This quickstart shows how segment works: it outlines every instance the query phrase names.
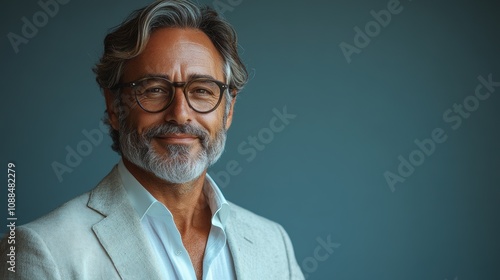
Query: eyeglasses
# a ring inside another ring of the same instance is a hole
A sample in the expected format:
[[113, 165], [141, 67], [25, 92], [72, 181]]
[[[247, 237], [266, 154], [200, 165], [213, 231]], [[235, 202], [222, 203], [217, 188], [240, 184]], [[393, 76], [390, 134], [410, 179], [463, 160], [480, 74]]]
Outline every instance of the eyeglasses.
[[190, 108], [199, 113], [208, 113], [213, 111], [218, 107], [221, 102], [224, 91], [228, 89], [228, 85], [216, 80], [205, 78], [198, 78], [185, 82], [173, 82], [161, 77], [148, 77], [136, 81], [117, 85], [112, 89], [119, 89], [125, 87], [131, 88], [137, 102], [142, 109], [151, 113], [157, 113], [166, 110], [173, 102], [175, 94], [175, 88], [182, 87], [184, 95]]

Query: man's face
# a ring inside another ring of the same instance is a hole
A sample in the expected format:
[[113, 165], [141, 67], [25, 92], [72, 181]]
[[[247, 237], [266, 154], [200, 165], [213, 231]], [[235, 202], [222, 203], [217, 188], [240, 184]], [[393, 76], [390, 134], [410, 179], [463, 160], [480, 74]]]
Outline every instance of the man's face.
[[[150, 113], [145, 111], [134, 102], [125, 102], [125, 106], [130, 106], [128, 110], [124, 110], [120, 113], [112, 110], [112, 97], [106, 92], [106, 98], [111, 125], [119, 131], [122, 154], [127, 160], [169, 182], [176, 183], [183, 183], [191, 181], [199, 177], [204, 170], [218, 159], [224, 148], [227, 128], [231, 125], [233, 102], [227, 115], [225, 115], [226, 97], [215, 111], [206, 114], [198, 113], [190, 108], [181, 88], [176, 88], [172, 104], [164, 111], [157, 113]], [[213, 45], [208, 37], [201, 31], [194, 29], [164, 28], [153, 32], [143, 52], [138, 56], [128, 61], [125, 66], [121, 82], [127, 83], [149, 76], [162, 76], [173, 82], [187, 82], [194, 76], [208, 76], [216, 80], [226, 83], [223, 72], [223, 59]], [[131, 88], [123, 88], [122, 93], [122, 99], [131, 100]]]

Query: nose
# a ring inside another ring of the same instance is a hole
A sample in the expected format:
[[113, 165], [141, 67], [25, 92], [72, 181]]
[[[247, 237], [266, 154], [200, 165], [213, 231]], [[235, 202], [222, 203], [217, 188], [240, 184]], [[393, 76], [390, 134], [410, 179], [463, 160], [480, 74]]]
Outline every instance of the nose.
[[183, 125], [189, 123], [191, 120], [191, 115], [192, 111], [185, 97], [183, 92], [182, 87], [176, 87], [173, 100], [169, 107], [165, 111], [165, 121], [179, 125]]

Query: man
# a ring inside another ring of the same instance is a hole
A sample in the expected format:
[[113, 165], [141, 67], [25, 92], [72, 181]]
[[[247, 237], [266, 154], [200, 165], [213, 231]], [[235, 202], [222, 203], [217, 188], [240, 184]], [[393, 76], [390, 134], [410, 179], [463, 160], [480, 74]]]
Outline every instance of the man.
[[247, 73], [238, 55], [236, 37], [233, 28], [212, 10], [205, 8], [201, 10], [186, 0], [156, 1], [135, 13], [106, 37], [104, 54], [94, 70], [105, 97], [107, 109], [106, 119], [114, 142], [113, 147], [123, 158], [93, 190], [71, 201], [44, 217], [17, 229], [15, 273], [8, 270], [7, 256], [10, 246], [4, 238], [1, 246], [3, 270], [2, 279], [298, 279], [303, 279], [288, 236], [281, 226], [226, 201], [215, 183], [207, 174], [207, 168], [219, 158], [224, 148], [227, 130], [231, 124], [236, 95], [247, 81]]

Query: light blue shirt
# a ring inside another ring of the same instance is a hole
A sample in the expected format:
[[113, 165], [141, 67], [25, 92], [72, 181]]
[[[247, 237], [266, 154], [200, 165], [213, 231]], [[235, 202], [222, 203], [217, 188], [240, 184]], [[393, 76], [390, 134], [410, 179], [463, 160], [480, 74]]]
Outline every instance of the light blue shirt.
[[[128, 170], [121, 160], [118, 164], [118, 168], [123, 185], [132, 204], [139, 216], [142, 226], [156, 253], [163, 265], [161, 269], [165, 279], [196, 280], [196, 274], [188, 253], [182, 242], [181, 236], [175, 224], [171, 213], [166, 206], [154, 198], [136, 179]], [[203, 190], [212, 213], [211, 228], [207, 242], [203, 262], [203, 280], [236, 279], [233, 261], [227, 243], [227, 239], [225, 231], [225, 226], [229, 213], [229, 205], [213, 180], [207, 174]]]

